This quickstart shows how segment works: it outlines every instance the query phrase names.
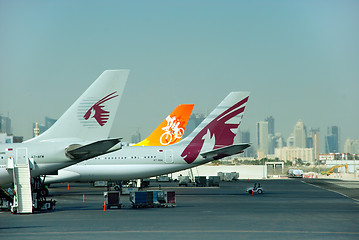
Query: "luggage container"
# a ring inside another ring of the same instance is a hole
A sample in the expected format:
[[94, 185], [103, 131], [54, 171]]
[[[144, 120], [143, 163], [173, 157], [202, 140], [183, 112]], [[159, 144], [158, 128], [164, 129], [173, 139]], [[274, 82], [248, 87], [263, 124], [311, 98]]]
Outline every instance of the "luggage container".
[[150, 190], [146, 192], [148, 193], [147, 197], [148, 201], [152, 196], [152, 200], [151, 202], [149, 201], [148, 203], [150, 208], [151, 207], [162, 207], [165, 202], [165, 194], [163, 190]]
[[209, 176], [208, 182], [208, 186], [210, 187], [214, 187], [219, 186], [220, 178], [219, 176]]
[[167, 197], [167, 193], [166, 192], [161, 190], [162, 191], [158, 191], [157, 194], [157, 200], [159, 203], [161, 207], [165, 206]]
[[189, 176], [179, 176], [178, 179], [180, 188], [182, 186], [186, 186], [187, 188], [188, 184], [189, 186], [190, 180]]
[[135, 208], [148, 207], [149, 203], [148, 205], [147, 192], [145, 191], [139, 191], [135, 192], [131, 192], [130, 195], [130, 200], [132, 204], [132, 207]]
[[107, 191], [109, 192], [104, 192], [104, 197], [105, 205], [106, 209], [111, 209], [109, 208], [116, 206], [114, 207], [121, 208], [120, 197], [119, 191]]
[[165, 206], [168, 207], [175, 207], [176, 205], [176, 196], [174, 191], [168, 191], [166, 194], [166, 201]]
[[195, 177], [195, 180], [197, 187], [206, 187], [207, 185], [207, 181], [206, 176], [199, 176]]
[[157, 201], [157, 192], [153, 191], [146, 191], [147, 207], [154, 207], [154, 201]]

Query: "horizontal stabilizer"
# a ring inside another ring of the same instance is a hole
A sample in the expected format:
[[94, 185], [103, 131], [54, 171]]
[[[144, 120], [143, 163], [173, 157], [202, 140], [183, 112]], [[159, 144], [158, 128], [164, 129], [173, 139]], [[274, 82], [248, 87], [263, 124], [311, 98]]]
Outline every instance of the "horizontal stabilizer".
[[121, 138], [115, 138], [113, 139], [108, 139], [97, 141], [87, 145], [73, 144], [69, 146], [65, 149], [65, 153], [68, 158], [75, 160], [80, 161], [88, 159], [102, 155], [113, 151], [118, 150], [121, 148], [121, 144], [119, 147], [113, 147], [121, 141]]
[[241, 144], [236, 144], [213, 150], [202, 153], [200, 153], [201, 156], [205, 158], [212, 158], [215, 160], [228, 156], [229, 156], [243, 152], [243, 150], [251, 146], [250, 145], [249, 143], [243, 143]]

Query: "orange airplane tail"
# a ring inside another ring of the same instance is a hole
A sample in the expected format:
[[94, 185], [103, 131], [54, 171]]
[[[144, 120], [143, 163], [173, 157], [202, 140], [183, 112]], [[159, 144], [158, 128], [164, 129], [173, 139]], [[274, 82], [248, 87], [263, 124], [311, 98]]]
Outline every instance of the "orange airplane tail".
[[169, 115], [166, 118], [147, 138], [140, 142], [135, 144], [131, 146], [164, 146], [176, 143], [180, 141], [182, 137], [194, 106], [194, 104], [182, 104], [177, 106], [173, 112]]

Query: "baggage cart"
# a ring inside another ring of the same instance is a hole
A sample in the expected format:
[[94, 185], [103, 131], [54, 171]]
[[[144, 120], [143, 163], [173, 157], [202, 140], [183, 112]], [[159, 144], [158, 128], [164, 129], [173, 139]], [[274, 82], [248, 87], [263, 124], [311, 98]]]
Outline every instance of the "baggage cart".
[[148, 207], [149, 203], [148, 205], [147, 192], [145, 191], [138, 191], [136, 192], [131, 192], [130, 195], [130, 199], [133, 208], [141, 208]]
[[206, 187], [207, 185], [207, 181], [206, 176], [197, 176], [196, 175], [195, 180], [197, 187]]
[[217, 187], [219, 186], [220, 178], [219, 176], [209, 176], [208, 182], [208, 186], [210, 187], [214, 187], [218, 186]]
[[168, 207], [175, 207], [176, 205], [176, 196], [174, 191], [167, 191], [166, 196], [166, 201], [165, 206]]
[[119, 191], [107, 191], [109, 192], [104, 192], [104, 197], [105, 205], [106, 209], [111, 209], [109, 208], [114, 207], [121, 208], [120, 197]]

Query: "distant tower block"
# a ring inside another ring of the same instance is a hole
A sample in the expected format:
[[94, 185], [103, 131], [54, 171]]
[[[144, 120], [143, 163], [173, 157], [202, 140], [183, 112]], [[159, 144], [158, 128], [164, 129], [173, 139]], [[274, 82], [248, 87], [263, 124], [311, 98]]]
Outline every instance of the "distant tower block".
[[40, 130], [38, 126], [38, 122], [36, 122], [34, 130], [34, 135], [35, 137], [39, 135], [40, 134]]

